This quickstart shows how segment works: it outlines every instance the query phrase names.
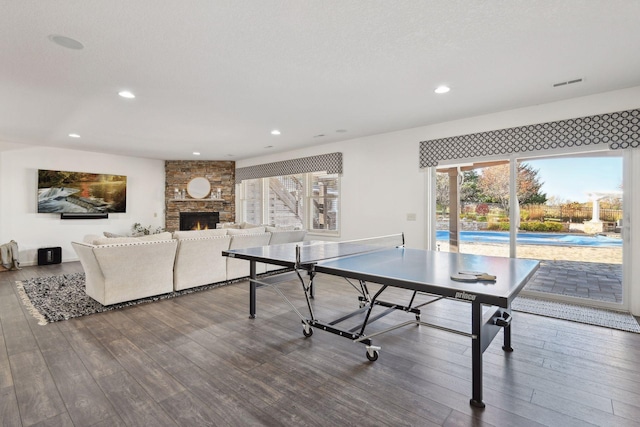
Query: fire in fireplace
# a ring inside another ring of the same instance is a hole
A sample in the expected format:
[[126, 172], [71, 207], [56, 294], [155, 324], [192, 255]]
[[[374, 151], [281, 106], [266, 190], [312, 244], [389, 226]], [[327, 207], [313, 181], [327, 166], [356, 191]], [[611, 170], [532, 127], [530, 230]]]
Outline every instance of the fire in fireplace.
[[194, 230], [215, 229], [218, 222], [219, 224], [219, 212], [180, 212], [180, 223], [179, 225], [180, 231], [189, 230]]

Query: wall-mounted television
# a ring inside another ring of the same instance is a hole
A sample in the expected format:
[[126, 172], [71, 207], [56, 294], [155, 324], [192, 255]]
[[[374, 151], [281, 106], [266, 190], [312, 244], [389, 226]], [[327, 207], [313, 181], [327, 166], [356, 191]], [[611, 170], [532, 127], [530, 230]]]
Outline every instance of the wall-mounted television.
[[119, 213], [126, 212], [127, 176], [80, 172], [45, 170], [39, 169], [38, 174], [38, 213], [73, 213], [77, 214], [86, 213], [90, 214]]

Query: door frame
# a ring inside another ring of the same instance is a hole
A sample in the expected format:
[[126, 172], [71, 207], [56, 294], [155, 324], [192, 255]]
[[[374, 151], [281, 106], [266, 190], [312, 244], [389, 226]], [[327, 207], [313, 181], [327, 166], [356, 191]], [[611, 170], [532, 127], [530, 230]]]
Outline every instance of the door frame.
[[[633, 182], [640, 174], [640, 150], [621, 150], [613, 154], [621, 154], [623, 165], [623, 254], [622, 275], [623, 299], [622, 304], [527, 290], [523, 290], [519, 295], [613, 310], [630, 312], [635, 315], [640, 315], [640, 282], [636, 291], [633, 287], [632, 278], [634, 273], [640, 273], [640, 266], [633, 268], [632, 257], [634, 248], [631, 242], [639, 240], [640, 236], [633, 236], [633, 219], [640, 219], [640, 212], [633, 212], [640, 210], [640, 197], [634, 198]], [[546, 157], [565, 157], [585, 155], [589, 153], [612, 153], [608, 148], [594, 150], [594, 146], [586, 149], [580, 148], [513, 154], [507, 156], [467, 159], [455, 161], [443, 161], [436, 167], [426, 168], [425, 179], [426, 198], [425, 233], [425, 247], [433, 251], [436, 246], [435, 178], [436, 170], [446, 167], [452, 168], [471, 163], [488, 163], [508, 160], [510, 165], [510, 199], [515, 201], [517, 191], [516, 182], [518, 161]], [[517, 227], [511, 227], [509, 253], [512, 258], [517, 257], [517, 247], [516, 243]], [[519, 221], [519, 209], [510, 209], [510, 221], [513, 225]]]

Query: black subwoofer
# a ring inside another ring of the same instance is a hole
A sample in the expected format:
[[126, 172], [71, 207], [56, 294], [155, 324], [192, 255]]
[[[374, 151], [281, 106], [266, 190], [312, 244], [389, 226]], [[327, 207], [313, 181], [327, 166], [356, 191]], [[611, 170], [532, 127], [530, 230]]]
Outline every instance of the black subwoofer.
[[38, 265], [42, 265], [57, 264], [61, 263], [61, 247], [51, 247], [47, 248], [42, 248], [38, 249]]

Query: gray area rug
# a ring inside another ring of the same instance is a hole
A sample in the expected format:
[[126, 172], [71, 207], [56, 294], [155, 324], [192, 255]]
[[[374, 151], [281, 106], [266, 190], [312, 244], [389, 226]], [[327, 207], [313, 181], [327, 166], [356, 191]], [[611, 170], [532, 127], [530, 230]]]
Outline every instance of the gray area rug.
[[16, 282], [18, 294], [28, 311], [38, 319], [40, 326], [49, 323], [102, 312], [159, 300], [166, 299], [214, 288], [238, 282], [239, 280], [208, 285], [122, 303], [104, 306], [91, 298], [85, 292], [85, 273], [74, 273], [65, 275], [35, 278]]
[[517, 297], [512, 304], [512, 310], [523, 312], [587, 324], [636, 333], [640, 333], [640, 326], [634, 317], [630, 314], [609, 310], [587, 307], [572, 304], [522, 297]]

